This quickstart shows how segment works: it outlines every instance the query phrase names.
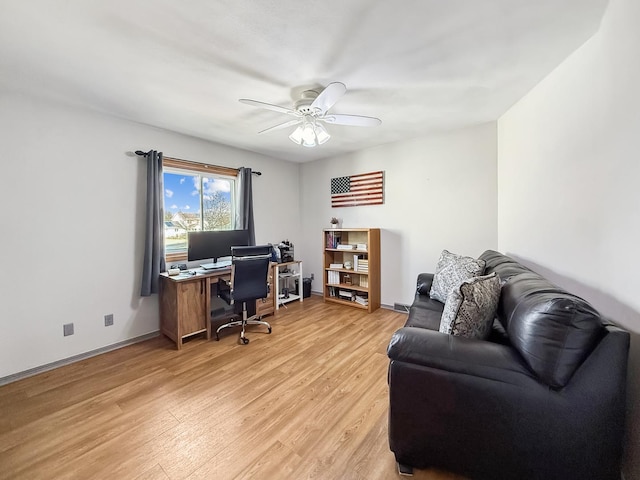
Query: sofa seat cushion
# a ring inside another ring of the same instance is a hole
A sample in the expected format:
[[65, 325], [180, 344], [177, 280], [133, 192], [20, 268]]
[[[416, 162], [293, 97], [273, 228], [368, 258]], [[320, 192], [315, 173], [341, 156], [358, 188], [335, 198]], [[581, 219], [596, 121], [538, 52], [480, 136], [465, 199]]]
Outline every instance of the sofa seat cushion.
[[443, 333], [472, 338], [485, 339], [489, 336], [497, 308], [500, 292], [500, 280], [495, 272], [489, 275], [477, 277], [469, 280], [465, 280], [451, 292], [444, 306], [439, 331]]
[[450, 293], [464, 280], [479, 276], [484, 273], [485, 265], [485, 261], [452, 253], [446, 250], [443, 250], [439, 259], [429, 294], [431, 298], [439, 301], [445, 303]]

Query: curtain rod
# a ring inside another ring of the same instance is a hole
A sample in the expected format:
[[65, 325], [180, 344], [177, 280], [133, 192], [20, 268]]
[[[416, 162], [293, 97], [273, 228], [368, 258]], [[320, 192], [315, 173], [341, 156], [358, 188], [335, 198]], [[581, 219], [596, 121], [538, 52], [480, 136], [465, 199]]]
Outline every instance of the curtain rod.
[[[143, 156], [146, 157], [148, 153], [140, 150], [136, 150], [134, 153], [139, 156]], [[189, 163], [200, 163], [189, 160], [185, 160], [174, 157], [168, 157], [177, 160]], [[252, 175], [253, 174], [260, 176], [262, 175], [262, 173], [258, 171], [252, 171]], [[229, 167], [224, 167], [215, 165], [211, 165], [212, 167], [225, 168], [231, 168]], [[202, 165], [206, 165], [208, 164], [204, 164]], [[234, 169], [237, 170], [239, 169]]]

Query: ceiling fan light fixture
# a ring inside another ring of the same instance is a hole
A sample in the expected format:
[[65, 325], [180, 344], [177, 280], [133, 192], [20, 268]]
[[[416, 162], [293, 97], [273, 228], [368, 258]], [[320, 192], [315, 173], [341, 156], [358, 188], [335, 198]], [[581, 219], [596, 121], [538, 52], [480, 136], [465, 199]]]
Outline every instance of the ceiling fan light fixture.
[[303, 143], [304, 146], [315, 146], [316, 140], [315, 126], [315, 122], [305, 120], [302, 133]]
[[302, 122], [302, 124], [297, 126], [295, 130], [289, 135], [291, 141], [299, 145], [310, 148], [323, 144], [331, 138], [330, 134], [327, 131], [322, 124], [316, 122], [315, 119], [305, 117]]
[[299, 125], [289, 136], [290, 140], [295, 143], [299, 145], [301, 145], [303, 140], [303, 129], [302, 125]]
[[314, 141], [309, 142], [303, 139], [302, 147], [312, 148], [316, 146], [316, 142]]
[[331, 138], [331, 136], [321, 123], [317, 123], [315, 128], [315, 132], [318, 144], [318, 145], [322, 145], [323, 144]]

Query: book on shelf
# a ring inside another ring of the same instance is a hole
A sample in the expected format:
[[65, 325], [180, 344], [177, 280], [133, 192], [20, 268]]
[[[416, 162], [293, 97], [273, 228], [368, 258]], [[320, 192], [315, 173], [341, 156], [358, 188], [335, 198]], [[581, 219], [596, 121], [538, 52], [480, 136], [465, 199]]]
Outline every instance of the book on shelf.
[[339, 272], [335, 271], [329, 271], [328, 270], [327, 283], [332, 284], [339, 284], [340, 282]]
[[360, 276], [359, 281], [359, 286], [364, 288], [368, 288], [369, 286], [369, 281], [367, 276]]
[[353, 250], [355, 246], [356, 245], [348, 244], [337, 244], [337, 247], [335, 247], [339, 250]]
[[355, 297], [355, 302], [360, 304], [364, 306], [368, 306], [368, 298], [366, 295], [360, 294], [356, 294]]
[[340, 269], [344, 268], [343, 264], [341, 263], [331, 263], [329, 267], [330, 268]]
[[369, 263], [367, 258], [365, 258], [365, 255], [359, 254], [354, 254], [353, 267], [354, 265], [354, 271], [364, 273], [368, 273], [368, 267]]
[[339, 289], [338, 292], [338, 296], [342, 299], [343, 299], [351, 301], [355, 301], [355, 296], [356, 298], [355, 292], [348, 290]]
[[356, 244], [356, 249], [359, 250], [363, 251], [367, 251], [367, 244], [365, 243], [360, 243]]
[[338, 245], [340, 241], [341, 235], [337, 232], [327, 232], [326, 239], [326, 248], [335, 249]]

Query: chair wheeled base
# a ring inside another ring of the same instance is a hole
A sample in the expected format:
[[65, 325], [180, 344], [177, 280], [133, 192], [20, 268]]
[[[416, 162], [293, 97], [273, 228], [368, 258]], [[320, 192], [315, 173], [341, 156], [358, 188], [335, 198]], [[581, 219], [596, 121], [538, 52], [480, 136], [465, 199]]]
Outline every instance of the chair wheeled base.
[[245, 335], [245, 329], [246, 325], [265, 325], [268, 329], [268, 333], [271, 334], [272, 330], [271, 325], [267, 322], [260, 319], [263, 317], [254, 317], [250, 319], [244, 318], [246, 315], [246, 309], [243, 308], [243, 318], [223, 324], [216, 331], [216, 340], [219, 341], [219, 332], [224, 329], [230, 327], [243, 326], [240, 335], [240, 343], [245, 344], [245, 345], [249, 343], [249, 339]]

